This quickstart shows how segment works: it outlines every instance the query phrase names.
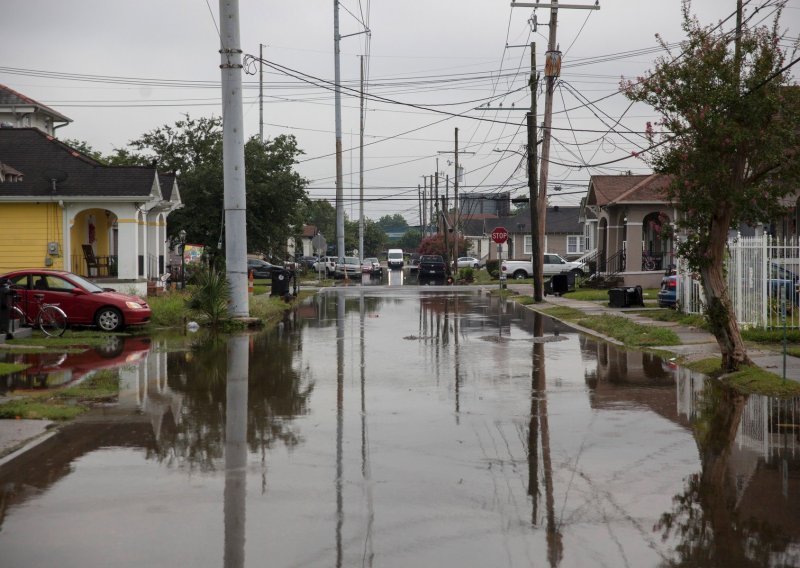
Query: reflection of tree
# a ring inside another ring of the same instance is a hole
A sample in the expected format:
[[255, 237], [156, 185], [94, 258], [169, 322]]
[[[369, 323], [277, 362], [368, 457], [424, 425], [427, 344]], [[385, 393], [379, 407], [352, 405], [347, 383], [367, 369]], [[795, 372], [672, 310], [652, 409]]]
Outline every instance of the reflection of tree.
[[[209, 335], [192, 345], [189, 351], [171, 353], [168, 362], [169, 388], [184, 395], [182, 413], [174, 429], [163, 429], [156, 453], [157, 459], [169, 462], [188, 462], [188, 466], [214, 470], [216, 460], [221, 459], [224, 442], [227, 356], [226, 352], [227, 338]], [[277, 440], [291, 447], [301, 442], [301, 437], [292, 427], [292, 418], [307, 412], [307, 400], [313, 389], [313, 384], [304, 384], [299, 374], [292, 366], [294, 355], [299, 348], [297, 334], [287, 334], [281, 338], [276, 332], [251, 336], [248, 387], [248, 442], [251, 450], [271, 448]]]
[[675, 537], [677, 558], [666, 565], [673, 566], [770, 566], [770, 556], [786, 548], [788, 540], [776, 527], [763, 520], [742, 517], [737, 509], [737, 490], [734, 477], [730, 472], [731, 452], [747, 398], [737, 394], [715, 381], [707, 381], [693, 428], [701, 459], [702, 471], [688, 478], [684, 492], [673, 497], [673, 510], [663, 514], [655, 528], [662, 531], [664, 540]]

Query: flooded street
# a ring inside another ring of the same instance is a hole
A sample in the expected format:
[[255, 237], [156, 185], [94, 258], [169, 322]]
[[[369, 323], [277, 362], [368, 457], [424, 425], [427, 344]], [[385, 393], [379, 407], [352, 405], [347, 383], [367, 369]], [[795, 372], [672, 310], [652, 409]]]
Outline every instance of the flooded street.
[[688, 371], [650, 354], [620, 351], [523, 308], [483, 296], [474, 289], [371, 286], [327, 289], [301, 306], [274, 331], [228, 338], [201, 336], [128, 341], [114, 356], [120, 376], [120, 402], [82, 417], [28, 453], [0, 469], [0, 565], [10, 567], [178, 566], [379, 567], [791, 566], [800, 564], [800, 401], [734, 397]]

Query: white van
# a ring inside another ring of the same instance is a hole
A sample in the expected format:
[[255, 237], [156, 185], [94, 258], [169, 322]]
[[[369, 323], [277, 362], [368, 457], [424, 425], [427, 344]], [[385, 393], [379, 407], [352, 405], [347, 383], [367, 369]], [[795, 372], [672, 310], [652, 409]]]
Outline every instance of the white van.
[[403, 251], [402, 249], [389, 249], [387, 256], [387, 263], [389, 269], [398, 268], [403, 268], [404, 264]]

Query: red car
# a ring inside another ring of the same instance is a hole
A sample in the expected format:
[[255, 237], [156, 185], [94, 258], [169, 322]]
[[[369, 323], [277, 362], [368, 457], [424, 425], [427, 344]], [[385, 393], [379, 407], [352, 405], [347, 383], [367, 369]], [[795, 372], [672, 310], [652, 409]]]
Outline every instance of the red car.
[[5, 273], [0, 279], [8, 279], [14, 292], [19, 296], [15, 303], [31, 318], [35, 318], [39, 303], [55, 304], [63, 310], [67, 315], [69, 325], [95, 325], [104, 331], [117, 331], [127, 326], [146, 324], [151, 319], [151, 310], [146, 301], [138, 297], [102, 288], [85, 278], [69, 272], [43, 269], [26, 269]]

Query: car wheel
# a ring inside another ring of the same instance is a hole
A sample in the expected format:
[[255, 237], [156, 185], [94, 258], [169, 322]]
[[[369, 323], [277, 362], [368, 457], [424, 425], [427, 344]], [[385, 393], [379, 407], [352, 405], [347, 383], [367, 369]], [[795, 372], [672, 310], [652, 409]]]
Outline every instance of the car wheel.
[[480, 268], [478, 263], [475, 263], [473, 267], [474, 269], [478, 269]]
[[513, 277], [516, 279], [524, 279], [528, 277], [528, 274], [523, 270], [518, 270], [513, 273]]
[[123, 326], [123, 318], [121, 312], [115, 308], [111, 307], [104, 307], [98, 311], [95, 317], [95, 323], [102, 331], [111, 332], [120, 330]]
[[576, 268], [572, 270], [571, 273], [574, 277], [583, 277], [584, 275], [583, 271], [577, 268]]

